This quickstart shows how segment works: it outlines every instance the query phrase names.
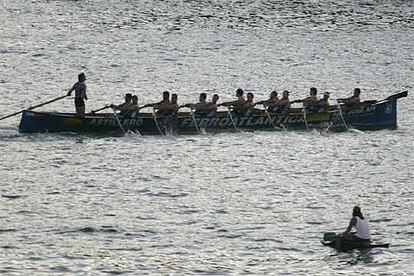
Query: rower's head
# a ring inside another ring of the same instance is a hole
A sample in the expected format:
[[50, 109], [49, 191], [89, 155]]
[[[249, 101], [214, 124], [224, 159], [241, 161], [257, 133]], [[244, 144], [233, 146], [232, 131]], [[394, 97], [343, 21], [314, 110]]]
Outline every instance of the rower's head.
[[86, 77], [84, 73], [80, 73], [78, 76], [78, 80], [79, 82], [83, 82], [86, 81]]
[[176, 94], [172, 94], [171, 97], [171, 102], [175, 104], [176, 104], [178, 99], [178, 95]]
[[277, 91], [272, 91], [270, 95], [270, 98], [273, 99], [277, 98], [278, 94]]
[[218, 94], [214, 94], [212, 98], [212, 101], [214, 104], [218, 102], [217, 101], [219, 100], [219, 95]]
[[354, 206], [352, 216], [357, 216], [361, 218], [361, 219], [365, 219], [364, 218], [362, 214], [361, 208], [358, 206]]
[[243, 89], [239, 88], [236, 90], [236, 96], [238, 97], [242, 97], [244, 93]]
[[201, 102], [205, 102], [207, 98], [207, 97], [206, 93], [200, 93], [199, 97], [199, 101]]
[[134, 104], [138, 104], [138, 97], [135, 95], [134, 95], [130, 98], [132, 99], [132, 103]]
[[168, 91], [164, 91], [163, 94], [163, 99], [164, 101], [168, 101], [170, 96], [170, 93]]
[[130, 101], [131, 103], [132, 98], [132, 94], [131, 93], [127, 93], [126, 95], [125, 93], [125, 102], [129, 103]]
[[247, 101], [250, 101], [248, 102], [253, 101], [254, 96], [253, 93], [249, 92], [248, 94], [247, 92]]
[[354, 96], [359, 97], [361, 92], [360, 88], [355, 88], [354, 91]]
[[289, 97], [289, 91], [288, 90], [284, 90], [283, 93], [283, 98], [286, 99]]
[[329, 99], [330, 93], [329, 92], [325, 92], [323, 96], [323, 100], [325, 100], [325, 101]]
[[310, 88], [310, 95], [313, 96], [311, 95], [316, 96], [317, 94], [317, 89], [315, 87], [311, 87], [313, 88]]

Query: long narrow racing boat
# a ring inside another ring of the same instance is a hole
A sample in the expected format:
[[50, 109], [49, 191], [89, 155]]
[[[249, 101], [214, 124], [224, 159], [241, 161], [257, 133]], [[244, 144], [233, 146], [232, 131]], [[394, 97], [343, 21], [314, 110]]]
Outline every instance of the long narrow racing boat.
[[246, 130], [250, 131], [259, 130], [321, 129], [331, 129], [337, 131], [345, 130], [352, 127], [363, 130], [372, 129], [397, 128], [397, 99], [408, 96], [406, 91], [391, 96], [381, 101], [371, 101], [363, 102], [358, 108], [334, 108], [328, 112], [314, 113], [308, 113], [300, 108], [291, 108], [288, 112], [276, 113], [257, 112], [250, 116], [237, 116], [230, 112], [218, 112], [214, 117], [200, 117], [188, 112], [181, 112], [174, 116], [160, 116], [155, 113], [140, 113], [136, 118], [125, 118], [114, 113], [88, 114], [81, 118], [72, 113], [44, 112], [38, 112], [31, 110], [24, 110], [18, 130], [23, 133], [56, 132], [96, 133], [111, 132], [124, 132], [131, 131], [146, 135], [163, 135], [168, 133], [177, 134], [191, 134], [203, 131], [210, 132], [216, 132]]

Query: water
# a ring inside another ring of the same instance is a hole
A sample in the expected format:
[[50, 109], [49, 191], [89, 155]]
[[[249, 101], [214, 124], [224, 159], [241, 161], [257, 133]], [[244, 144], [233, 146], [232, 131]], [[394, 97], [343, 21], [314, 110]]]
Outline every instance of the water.
[[[340, 275], [351, 273], [378, 275], [410, 275], [414, 269], [413, 216], [413, 110], [410, 96], [399, 101], [399, 129], [392, 131], [330, 133], [308, 132], [268, 132], [212, 134], [189, 136], [143, 137], [130, 134], [120, 137], [104, 137], [70, 134], [48, 134], [22, 135], [17, 132], [18, 117], [0, 121], [0, 249], [0, 272], [11, 274], [207, 274]], [[89, 98], [87, 109], [97, 109], [108, 103], [121, 102], [124, 92], [138, 93], [141, 104], [156, 101], [166, 89], [178, 93], [180, 102], [195, 101], [199, 92], [219, 93], [223, 100], [230, 100], [237, 86], [253, 92], [258, 100], [266, 97], [271, 90], [291, 89], [293, 98], [303, 98], [311, 86], [330, 92], [333, 98], [348, 96], [356, 86], [363, 88], [363, 99], [380, 99], [402, 90], [412, 91], [414, 26], [413, 1], [310, 1], [302, 2], [264, 1], [96, 1], [2, 1], [0, 12], [0, 87], [2, 115], [63, 95], [81, 70], [86, 72]], [[321, 246], [319, 241], [325, 231], [344, 231], [354, 204], [359, 204], [369, 219], [373, 240], [392, 243], [390, 249], [374, 249], [368, 254], [358, 252], [342, 253]], [[62, 100], [39, 110], [73, 111], [72, 100]]]

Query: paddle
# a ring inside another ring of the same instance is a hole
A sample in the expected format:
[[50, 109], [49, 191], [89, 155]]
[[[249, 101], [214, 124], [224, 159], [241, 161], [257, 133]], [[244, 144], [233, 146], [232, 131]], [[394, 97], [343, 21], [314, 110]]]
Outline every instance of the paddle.
[[60, 100], [69, 96], [70, 95], [65, 95], [48, 101], [26, 109], [20, 110], [22, 111], [16, 112], [14, 113], [0, 118], [0, 120], [2, 120], [22, 113], [27, 110], [31, 110], [54, 102]]

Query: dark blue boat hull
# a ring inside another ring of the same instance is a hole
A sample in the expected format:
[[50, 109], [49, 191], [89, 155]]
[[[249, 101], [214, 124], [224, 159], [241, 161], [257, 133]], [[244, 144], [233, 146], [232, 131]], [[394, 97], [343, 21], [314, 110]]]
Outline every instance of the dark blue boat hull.
[[129, 131], [138, 132], [142, 134], [157, 135], [170, 133], [175, 134], [186, 134], [199, 133], [201, 129], [210, 132], [234, 131], [239, 129], [251, 131], [258, 130], [264, 130], [307, 129], [312, 128], [342, 131], [351, 128], [362, 130], [392, 129], [397, 127], [397, 99], [408, 96], [406, 91], [391, 96], [384, 100], [378, 102], [374, 101], [365, 102], [358, 108], [337, 108], [325, 113], [312, 113], [304, 114], [301, 109], [292, 109], [287, 113], [281, 113], [267, 114], [263, 112], [249, 117], [241, 117], [231, 116], [225, 112], [220, 112], [214, 117], [209, 118], [203, 117], [194, 117], [187, 113], [180, 113], [174, 117], [160, 117], [150, 113], [139, 114], [138, 118], [124, 118], [110, 114], [87, 114], [82, 119], [71, 113], [39, 112], [28, 110], [23, 112], [19, 127], [19, 131], [23, 133], [56, 132], [88, 132], [92, 133], [113, 132], [124, 132]]

